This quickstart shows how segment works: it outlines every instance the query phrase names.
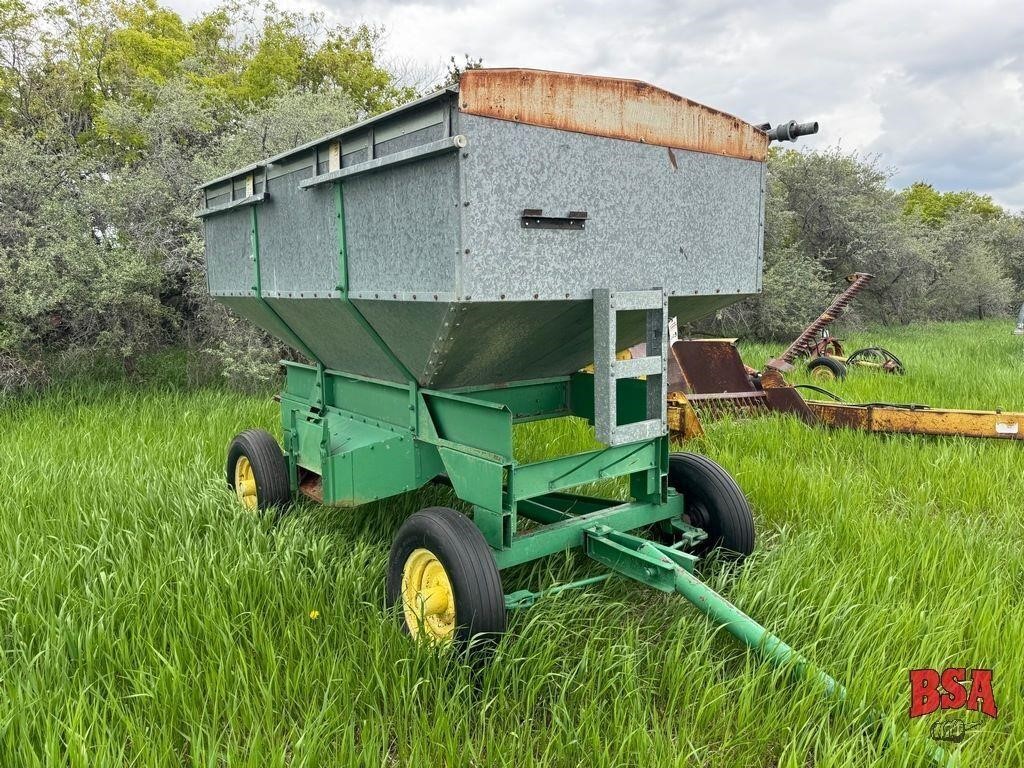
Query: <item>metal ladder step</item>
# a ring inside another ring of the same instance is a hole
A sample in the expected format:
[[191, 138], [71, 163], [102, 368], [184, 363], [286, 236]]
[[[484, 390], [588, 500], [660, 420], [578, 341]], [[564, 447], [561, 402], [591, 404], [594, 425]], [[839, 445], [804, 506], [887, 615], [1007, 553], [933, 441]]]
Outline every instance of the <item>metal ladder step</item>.
[[[662, 289], [630, 291], [612, 291], [608, 289], [593, 289], [594, 333], [594, 384], [595, 434], [600, 441], [611, 446], [649, 439], [666, 434], [666, 399], [668, 340], [667, 296]], [[617, 361], [618, 312], [645, 312], [647, 357]], [[624, 379], [638, 379], [646, 376], [646, 419], [626, 424], [618, 424], [617, 381]]]

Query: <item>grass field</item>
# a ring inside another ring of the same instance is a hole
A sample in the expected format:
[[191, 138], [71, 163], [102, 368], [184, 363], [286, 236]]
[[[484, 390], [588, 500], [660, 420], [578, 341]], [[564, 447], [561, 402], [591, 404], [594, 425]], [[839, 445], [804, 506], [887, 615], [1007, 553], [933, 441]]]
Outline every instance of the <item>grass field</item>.
[[[301, 503], [280, 525], [242, 512], [223, 486], [224, 450], [233, 433], [254, 425], [277, 431], [276, 405], [267, 397], [247, 397], [216, 390], [189, 391], [168, 384], [142, 389], [110, 385], [67, 385], [38, 398], [0, 405], [0, 766], [66, 765], [283, 766], [359, 765], [742, 766], [898, 766], [927, 764], [915, 741], [883, 751], [852, 715], [766, 668], [684, 602], [621, 580], [552, 597], [512, 617], [492, 666], [477, 674], [439, 653], [413, 646], [383, 610], [383, 582], [389, 541], [405, 515], [425, 505], [454, 502], [442, 488], [346, 512]], [[692, 449], [709, 455], [733, 472], [753, 503], [759, 532], [757, 552], [742, 567], [710, 562], [702, 574], [731, 600], [849, 685], [852, 700], [876, 704], [893, 724], [924, 736], [935, 716], [909, 722], [909, 668], [992, 667], [999, 718], [966, 715], [979, 725], [962, 745], [962, 765], [1024, 764], [1024, 522], [1024, 445], [1012, 442], [947, 440], [815, 431], [785, 417], [715, 423]], [[910, 371], [904, 379], [857, 371], [833, 388], [850, 401], [881, 400], [1024, 410], [1024, 342], [1002, 321], [883, 330], [850, 339], [852, 346], [878, 342], [901, 354]], [[518, 448], [526, 459], [574, 449], [590, 440], [585, 428], [538, 423], [519, 428]], [[595, 570], [584, 558], [570, 555], [507, 574], [505, 591], [566, 580]], [[746, 347], [746, 362], [759, 366], [773, 349]]]

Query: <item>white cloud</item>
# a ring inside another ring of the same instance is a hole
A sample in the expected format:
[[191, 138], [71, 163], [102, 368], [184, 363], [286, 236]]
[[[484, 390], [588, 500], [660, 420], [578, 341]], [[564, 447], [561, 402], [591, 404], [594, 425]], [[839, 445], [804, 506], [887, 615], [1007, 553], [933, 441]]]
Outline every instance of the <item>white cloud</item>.
[[[834, 2], [729, 0], [725, 2], [646, 0], [588, 0], [570, 3], [553, 0], [517, 0], [498, 3], [481, 0], [390, 0], [282, 0], [289, 7], [320, 8], [334, 21], [380, 23], [388, 29], [386, 52], [393, 59], [440, 71], [450, 55], [482, 56], [486, 66], [532, 67], [637, 78], [738, 115], [752, 122], [819, 119], [822, 132], [803, 146], [835, 146], [878, 155], [882, 165], [897, 168], [896, 185], [924, 179], [943, 189], [973, 188], [1015, 208], [1024, 208], [1024, 5], [1013, 1], [975, 0], [969, 5], [948, 0], [845, 0]], [[171, 5], [189, 14], [198, 11], [198, 0], [171, 0]]]

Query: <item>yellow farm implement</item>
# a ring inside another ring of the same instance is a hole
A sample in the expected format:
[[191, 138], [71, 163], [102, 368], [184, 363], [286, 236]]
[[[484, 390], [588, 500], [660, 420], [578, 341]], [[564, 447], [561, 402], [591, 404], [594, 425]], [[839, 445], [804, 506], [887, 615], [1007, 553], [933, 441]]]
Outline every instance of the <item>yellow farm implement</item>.
[[786, 382], [780, 370], [769, 363], [763, 372], [756, 372], [744, 365], [732, 340], [681, 340], [673, 343], [672, 352], [681, 372], [683, 392], [671, 392], [668, 397], [668, 423], [673, 436], [684, 439], [702, 435], [701, 416], [710, 417], [722, 412], [742, 413], [780, 412], [793, 414], [811, 425], [862, 430], [867, 432], [1024, 440], [1024, 413], [995, 410], [963, 410], [939, 408], [918, 404], [871, 403], [853, 404], [842, 402], [803, 399], [797, 387]]

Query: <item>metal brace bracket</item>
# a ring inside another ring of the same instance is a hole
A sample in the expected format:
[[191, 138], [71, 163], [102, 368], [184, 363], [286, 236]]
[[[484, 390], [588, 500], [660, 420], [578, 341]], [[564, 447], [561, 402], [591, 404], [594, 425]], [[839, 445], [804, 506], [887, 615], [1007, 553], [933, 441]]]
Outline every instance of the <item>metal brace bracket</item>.
[[[667, 296], [661, 288], [641, 291], [612, 291], [605, 289], [593, 289], [595, 429], [597, 439], [610, 446], [651, 439], [665, 435], [667, 427], [666, 391], [668, 346], [667, 341], [668, 315]], [[624, 311], [646, 311], [647, 357], [617, 361], [617, 314]], [[618, 424], [617, 389], [618, 379], [646, 377], [647, 390], [646, 419], [638, 422]]]

